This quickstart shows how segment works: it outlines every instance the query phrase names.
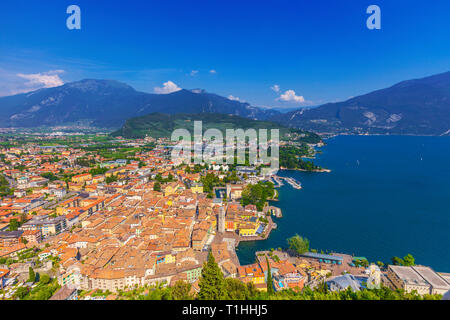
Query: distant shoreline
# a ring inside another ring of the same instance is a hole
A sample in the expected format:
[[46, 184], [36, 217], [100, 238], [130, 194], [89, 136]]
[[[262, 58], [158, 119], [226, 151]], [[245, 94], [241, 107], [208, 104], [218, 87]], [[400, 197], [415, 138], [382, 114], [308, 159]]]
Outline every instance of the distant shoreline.
[[308, 170], [297, 168], [290, 169], [288, 168], [281, 167], [280, 170], [289, 171], [289, 170], [294, 171], [310, 172], [319, 173], [324, 173], [322, 172], [330, 173], [331, 171], [330, 169], [326, 169], [322, 168], [323, 169]]
[[384, 136], [389, 137], [387, 136], [400, 137], [450, 137], [450, 135], [435, 135], [415, 134], [342, 134], [344, 133], [334, 134], [320, 133], [314, 132], [318, 135], [324, 140], [326, 140], [341, 136]]

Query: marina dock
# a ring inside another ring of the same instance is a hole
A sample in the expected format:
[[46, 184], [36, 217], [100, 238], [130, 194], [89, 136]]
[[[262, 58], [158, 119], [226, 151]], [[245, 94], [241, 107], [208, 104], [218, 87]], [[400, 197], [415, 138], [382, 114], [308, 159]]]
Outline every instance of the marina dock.
[[273, 176], [272, 179], [275, 185], [274, 187], [277, 188], [282, 187], [284, 185], [281, 178], [277, 176]]
[[288, 177], [283, 179], [294, 188], [297, 189], [302, 189], [301, 183], [296, 180], [293, 178]]
[[276, 216], [274, 217], [281, 218], [282, 216], [282, 212], [280, 208], [274, 206], [270, 206], [268, 207], [267, 208], [267, 209], [265, 213], [271, 213], [269, 214]]
[[302, 187], [301, 183], [293, 178], [289, 177], [285, 177], [273, 176], [272, 178], [275, 183], [275, 189], [284, 185], [282, 181], [284, 180], [286, 182], [294, 188], [297, 189], [302, 189]]

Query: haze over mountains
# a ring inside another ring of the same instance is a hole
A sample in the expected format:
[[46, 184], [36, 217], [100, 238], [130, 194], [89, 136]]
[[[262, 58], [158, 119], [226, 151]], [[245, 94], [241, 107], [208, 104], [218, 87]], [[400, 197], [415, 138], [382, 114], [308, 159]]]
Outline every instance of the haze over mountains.
[[71, 124], [82, 121], [89, 123], [93, 126], [116, 128], [121, 127], [127, 119], [141, 116], [156, 112], [171, 114], [183, 113], [187, 114], [210, 113], [229, 114], [259, 120], [271, 120], [287, 126], [323, 133], [352, 133], [446, 135], [450, 134], [450, 72], [419, 79], [404, 81], [385, 89], [379, 90], [338, 103], [330, 103], [314, 108], [300, 109], [286, 113], [282, 113], [276, 110], [253, 107], [249, 104], [233, 100], [200, 90], [182, 90], [169, 94], [151, 94], [137, 91], [126, 84], [110, 80], [85, 80], [69, 83], [59, 87], [38, 90], [30, 93], [0, 98], [0, 127], [32, 127]]

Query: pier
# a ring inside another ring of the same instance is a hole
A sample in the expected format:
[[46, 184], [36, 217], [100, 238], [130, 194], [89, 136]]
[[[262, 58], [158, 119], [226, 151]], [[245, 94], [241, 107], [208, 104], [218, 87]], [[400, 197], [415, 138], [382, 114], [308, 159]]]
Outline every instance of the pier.
[[269, 213], [272, 215], [274, 215], [278, 218], [282, 218], [282, 212], [280, 208], [273, 206], [269, 206], [265, 211], [266, 214]]
[[294, 179], [289, 177], [285, 178], [284, 178], [286, 182], [292, 186], [293, 188], [298, 189], [302, 189], [301, 183]]
[[278, 188], [284, 185], [281, 178], [277, 176], [273, 176], [272, 179], [275, 183], [275, 186], [273, 187]]
[[284, 185], [282, 181], [283, 180], [296, 189], [302, 189], [302, 187], [301, 183], [293, 178], [289, 177], [285, 177], [273, 176], [272, 179], [276, 182], [275, 187], [280, 187]]

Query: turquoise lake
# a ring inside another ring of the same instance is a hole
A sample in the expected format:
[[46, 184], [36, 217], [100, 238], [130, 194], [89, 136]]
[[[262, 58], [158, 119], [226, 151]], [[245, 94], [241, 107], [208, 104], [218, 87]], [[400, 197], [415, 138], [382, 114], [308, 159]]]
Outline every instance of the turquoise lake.
[[280, 171], [278, 175], [294, 177], [302, 183], [303, 190], [295, 190], [287, 184], [279, 189], [279, 201], [272, 203], [283, 210], [283, 218], [274, 220], [278, 226], [266, 241], [242, 242], [236, 251], [242, 264], [254, 263], [255, 251], [280, 247], [285, 248], [287, 238], [297, 233], [309, 239], [312, 248], [332, 252], [348, 253], [366, 257], [371, 261], [390, 262], [391, 257], [396, 256], [403, 257], [410, 252], [416, 259], [416, 263], [429, 266], [439, 272], [450, 272], [450, 137], [380, 136], [340, 136], [326, 140], [327, 145], [320, 149], [323, 153], [317, 156], [316, 163], [333, 171], [329, 173], [309, 173], [294, 171]]

